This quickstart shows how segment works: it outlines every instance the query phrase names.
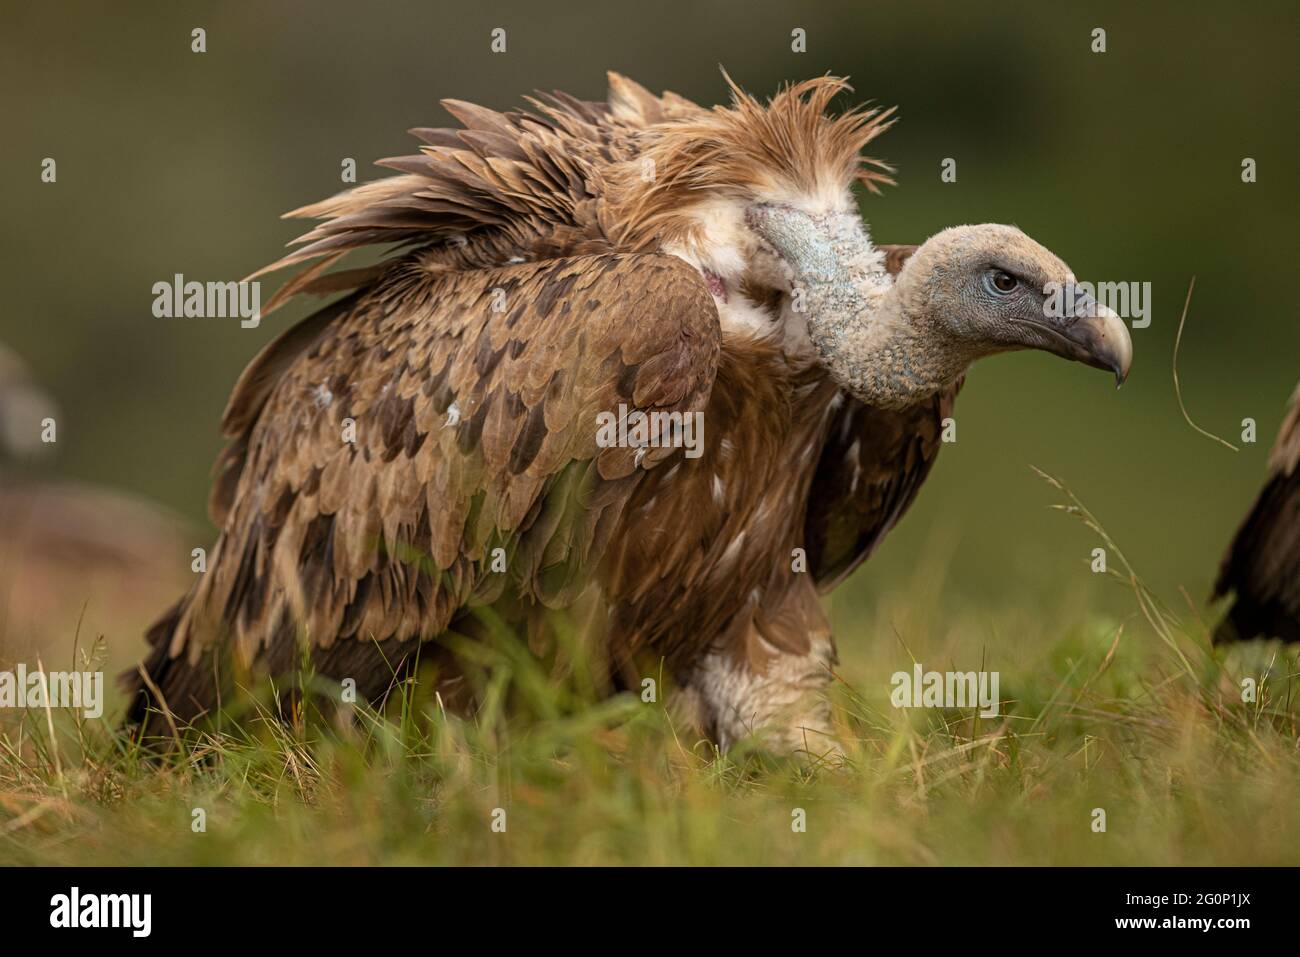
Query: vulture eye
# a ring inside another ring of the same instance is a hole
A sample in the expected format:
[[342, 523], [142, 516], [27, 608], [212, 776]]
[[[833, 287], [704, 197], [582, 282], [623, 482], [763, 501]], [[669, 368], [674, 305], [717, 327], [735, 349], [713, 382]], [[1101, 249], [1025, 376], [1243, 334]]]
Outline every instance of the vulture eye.
[[1017, 278], [1004, 270], [994, 270], [991, 274], [991, 281], [992, 285], [997, 292], [1005, 294], [1014, 291], [1019, 284]]

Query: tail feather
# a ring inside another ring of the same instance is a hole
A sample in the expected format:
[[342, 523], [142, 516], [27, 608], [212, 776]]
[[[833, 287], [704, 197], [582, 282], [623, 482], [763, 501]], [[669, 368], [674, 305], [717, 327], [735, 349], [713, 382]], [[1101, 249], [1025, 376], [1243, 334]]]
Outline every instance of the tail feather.
[[185, 653], [174, 657], [169, 654], [171, 640], [188, 603], [187, 595], [173, 606], [151, 626], [145, 636], [151, 648], [144, 661], [119, 675], [119, 684], [131, 696], [125, 719], [128, 725], [139, 728], [144, 738], [171, 737], [218, 709], [220, 684], [215, 673], [212, 655], [206, 655], [194, 664]]

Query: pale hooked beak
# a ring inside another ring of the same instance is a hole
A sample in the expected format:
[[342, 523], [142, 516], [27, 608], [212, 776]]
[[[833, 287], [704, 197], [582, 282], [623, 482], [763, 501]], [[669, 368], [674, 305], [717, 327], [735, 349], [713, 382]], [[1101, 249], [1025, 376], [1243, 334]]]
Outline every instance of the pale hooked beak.
[[1132, 360], [1132, 344], [1127, 325], [1114, 311], [1098, 302], [1077, 286], [1067, 283], [1061, 289], [1062, 302], [1073, 307], [1061, 316], [1050, 316], [1041, 321], [1019, 320], [1046, 332], [1042, 348], [1062, 357], [1081, 362], [1092, 367], [1111, 371], [1115, 374], [1117, 389], [1127, 380]]

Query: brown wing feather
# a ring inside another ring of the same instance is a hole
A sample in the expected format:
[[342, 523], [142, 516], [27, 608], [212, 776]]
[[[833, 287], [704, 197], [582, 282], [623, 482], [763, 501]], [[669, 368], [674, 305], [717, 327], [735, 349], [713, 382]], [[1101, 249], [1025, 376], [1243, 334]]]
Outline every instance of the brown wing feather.
[[1300, 641], [1300, 390], [1298, 386], [1270, 457], [1270, 473], [1264, 487], [1225, 554], [1213, 592], [1216, 598], [1235, 593], [1234, 603], [1214, 634], [1215, 642], [1246, 640], [1259, 636], [1283, 638], [1288, 641]]
[[[962, 384], [959, 380], [952, 388], [910, 408], [897, 411], [870, 407], [847, 394], [832, 419], [813, 482], [805, 525], [805, 543], [811, 572], [822, 593], [831, 590], [867, 558], [906, 511], [928, 474], [939, 451], [942, 419], [951, 415], [955, 397]], [[878, 245], [890, 274], [895, 276], [918, 247], [914, 245]]]
[[881, 410], [847, 397], [834, 417], [813, 482], [805, 525], [805, 538], [809, 567], [822, 593], [833, 588], [865, 560], [906, 511], [929, 472], [941, 446], [941, 421], [951, 415], [956, 395], [961, 385], [960, 381], [950, 389], [904, 410]]
[[890, 275], [896, 276], [904, 264], [916, 251], [919, 247], [915, 245], [902, 245], [878, 244], [876, 248], [884, 254], [886, 268]]
[[322, 222], [294, 241], [296, 249], [249, 277], [318, 260], [284, 286], [262, 311], [264, 316], [298, 293], [316, 294], [360, 287], [374, 278], [371, 270], [326, 271], [348, 251], [373, 244], [394, 244], [397, 248], [422, 247], [443, 240], [453, 241], [440, 256], [447, 269], [476, 269], [520, 258], [539, 259], [631, 250], [611, 242], [604, 203], [604, 171], [612, 165], [637, 157], [636, 137], [650, 125], [706, 112], [671, 93], [657, 98], [629, 79], [610, 73], [609, 103], [588, 103], [558, 92], [526, 98], [535, 111], [499, 112], [459, 100], [443, 100], [443, 106], [464, 128], [416, 128], [409, 131], [424, 143], [419, 154], [379, 160], [377, 165], [405, 174], [363, 184], [286, 214], [289, 218], [315, 218]]
[[[190, 715], [213, 704], [210, 648], [234, 649], [238, 663], [289, 667], [297, 660], [300, 633], [316, 648], [429, 639], [441, 633], [471, 600], [493, 601], [508, 588], [521, 600], [555, 606], [571, 601], [599, 557], [608, 530], [642, 475], [676, 450], [597, 447], [597, 414], [619, 408], [689, 412], [704, 408], [716, 372], [720, 335], [716, 306], [697, 272], [677, 258], [654, 255], [604, 255], [429, 277], [410, 259], [378, 288], [333, 307], [268, 348], [248, 369], [227, 412], [227, 424], [240, 431], [222, 464], [221, 533], [205, 573], [191, 593], [149, 637], [155, 645], [148, 667], [174, 712]], [[505, 549], [507, 573], [491, 571], [494, 548]], [[138, 718], [147, 697], [136, 681]], [[349, 420], [355, 423], [355, 442], [343, 441]]]

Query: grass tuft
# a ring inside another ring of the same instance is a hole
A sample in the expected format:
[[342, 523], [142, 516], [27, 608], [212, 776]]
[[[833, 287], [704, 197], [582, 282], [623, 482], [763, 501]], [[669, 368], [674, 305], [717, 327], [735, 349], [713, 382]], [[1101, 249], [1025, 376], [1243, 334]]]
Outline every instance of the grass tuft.
[[[832, 690], [843, 757], [810, 766], [742, 746], [725, 755], [674, 722], [669, 709], [626, 695], [599, 701], [580, 660], [558, 684], [501, 628], [465, 650], [484, 685], [483, 706], [469, 719], [450, 715], [419, 681], [403, 683], [383, 714], [363, 705], [331, 718], [304, 707], [295, 722], [279, 722], [264, 706], [155, 760], [107, 721], [88, 722], [62, 711], [22, 711], [0, 722], [0, 862], [7, 864], [1294, 864], [1300, 857], [1297, 652], [1266, 643], [1215, 649], [1193, 602], [1181, 617], [1148, 588], [1096, 516], [1059, 480], [1038, 472], [1061, 498], [1056, 507], [1083, 522], [1113, 562], [1107, 576], [1130, 593], [1133, 613], [1116, 621], [1062, 595], [1055, 618], [1023, 607], [933, 610], [944, 562], [929, 562], [912, 589], [882, 597], [866, 613], [836, 624], [842, 662]], [[889, 703], [889, 676], [916, 660], [933, 669], [995, 669], [1001, 674], [1001, 713], [986, 719], [971, 709], [899, 710]], [[101, 642], [75, 653], [80, 667], [103, 667], [106, 649]], [[303, 674], [300, 690], [327, 690], [317, 675]], [[807, 831], [791, 828], [802, 810]]]

